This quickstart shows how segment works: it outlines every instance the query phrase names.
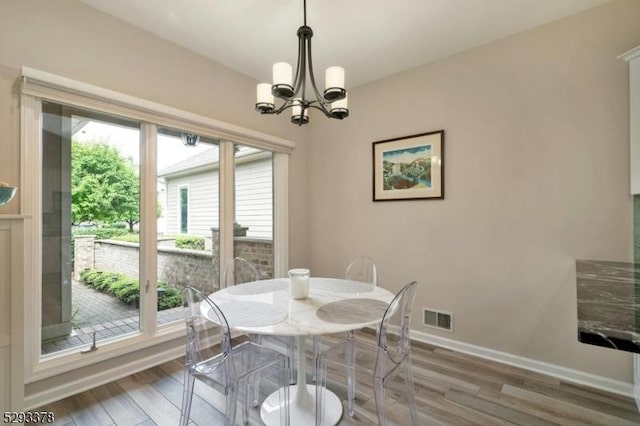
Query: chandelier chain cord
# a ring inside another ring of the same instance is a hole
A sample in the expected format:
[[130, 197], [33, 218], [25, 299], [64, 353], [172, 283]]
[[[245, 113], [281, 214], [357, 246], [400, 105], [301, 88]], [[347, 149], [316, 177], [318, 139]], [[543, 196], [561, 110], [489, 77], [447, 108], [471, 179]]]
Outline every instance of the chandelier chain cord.
[[306, 0], [304, 0], [304, 4], [303, 8], [304, 14], [304, 26], [307, 26], [307, 21], [306, 4]]

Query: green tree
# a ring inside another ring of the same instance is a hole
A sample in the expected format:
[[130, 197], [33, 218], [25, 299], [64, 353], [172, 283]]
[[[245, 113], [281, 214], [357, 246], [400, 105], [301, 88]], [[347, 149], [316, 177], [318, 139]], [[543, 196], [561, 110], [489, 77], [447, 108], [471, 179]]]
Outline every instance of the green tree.
[[87, 221], [98, 221], [108, 223], [119, 222], [126, 222], [129, 226], [129, 231], [133, 233], [133, 226], [139, 222], [139, 180], [134, 166], [131, 160], [122, 158], [116, 149], [104, 143], [80, 143], [73, 141], [72, 146], [72, 223], [77, 224]]

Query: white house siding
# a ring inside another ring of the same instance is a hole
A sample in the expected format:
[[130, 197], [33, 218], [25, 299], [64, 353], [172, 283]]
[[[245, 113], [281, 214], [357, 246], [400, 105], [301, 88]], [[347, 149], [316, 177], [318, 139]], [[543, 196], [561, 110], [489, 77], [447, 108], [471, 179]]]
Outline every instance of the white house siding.
[[179, 190], [183, 185], [188, 187], [188, 235], [211, 236], [211, 227], [217, 228], [219, 221], [218, 170], [199, 173], [166, 180], [167, 184], [166, 229], [167, 234], [180, 234], [180, 219]]
[[[166, 190], [167, 194], [167, 202], [165, 211], [166, 229], [166, 234], [180, 234], [179, 188], [184, 185], [189, 186], [188, 235], [211, 236], [211, 227], [218, 227], [219, 210], [218, 193], [219, 183], [218, 168], [211, 171], [177, 177], [167, 178]], [[272, 239], [273, 203], [272, 161], [270, 157], [252, 162], [238, 164], [236, 170], [236, 222], [248, 228], [247, 237]]]
[[253, 162], [237, 164], [235, 178], [236, 192], [236, 222], [249, 228], [246, 236], [272, 239], [273, 215], [273, 187], [272, 158], [270, 157]]

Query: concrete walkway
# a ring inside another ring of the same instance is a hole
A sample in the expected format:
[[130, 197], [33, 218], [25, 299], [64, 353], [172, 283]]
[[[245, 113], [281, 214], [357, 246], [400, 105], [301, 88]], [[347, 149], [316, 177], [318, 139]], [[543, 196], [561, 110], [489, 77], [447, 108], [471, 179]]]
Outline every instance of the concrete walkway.
[[[54, 353], [63, 350], [81, 346], [90, 346], [95, 332], [97, 344], [102, 340], [139, 331], [139, 309], [131, 305], [126, 304], [115, 297], [98, 291], [74, 280], [72, 286], [72, 319], [73, 329], [69, 336], [50, 340], [42, 343], [42, 355]], [[158, 324], [162, 324], [183, 319], [183, 312], [181, 307], [170, 309], [158, 312]]]

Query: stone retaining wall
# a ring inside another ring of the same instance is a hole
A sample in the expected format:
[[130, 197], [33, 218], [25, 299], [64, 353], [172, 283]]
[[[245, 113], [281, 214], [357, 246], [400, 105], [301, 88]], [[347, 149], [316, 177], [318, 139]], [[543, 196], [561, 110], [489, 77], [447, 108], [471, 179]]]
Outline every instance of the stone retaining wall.
[[[159, 281], [163, 281], [180, 290], [190, 282], [192, 286], [209, 293], [219, 289], [220, 266], [218, 261], [219, 255], [219, 249], [218, 244], [214, 244], [210, 251], [205, 251], [173, 248], [164, 246], [166, 242], [158, 248], [157, 276]], [[139, 278], [139, 244], [113, 240], [95, 240], [95, 236], [75, 236], [74, 277], [79, 280], [79, 273], [85, 269], [97, 269], [110, 272], [122, 273], [133, 278]], [[245, 237], [234, 237], [235, 256], [242, 257], [249, 260], [258, 270], [261, 279], [273, 278], [273, 246], [272, 241]]]

